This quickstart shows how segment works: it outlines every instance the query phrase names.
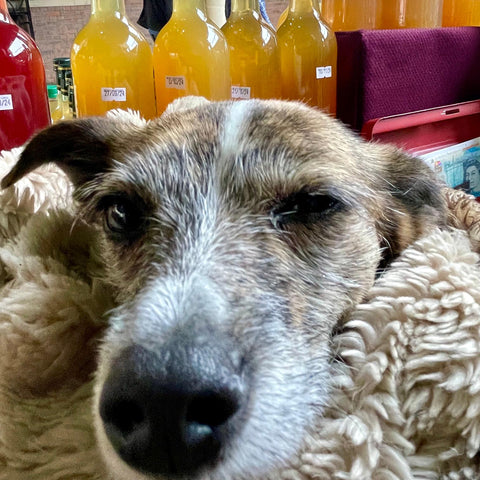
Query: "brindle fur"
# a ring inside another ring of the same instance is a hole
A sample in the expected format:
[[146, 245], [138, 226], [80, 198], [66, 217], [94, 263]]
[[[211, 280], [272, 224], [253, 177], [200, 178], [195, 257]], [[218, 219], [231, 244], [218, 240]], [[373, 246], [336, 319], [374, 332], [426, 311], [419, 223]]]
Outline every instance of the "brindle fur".
[[[379, 265], [384, 266], [429, 229], [444, 222], [445, 209], [437, 182], [427, 166], [392, 147], [368, 144], [326, 115], [300, 104], [277, 101], [249, 101], [233, 103], [204, 103], [189, 109], [188, 103], [143, 126], [108, 118], [91, 118], [56, 124], [37, 135], [27, 146], [19, 162], [1, 184], [4, 188], [44, 162], [55, 162], [69, 174], [75, 185], [80, 218], [97, 224], [106, 277], [117, 291], [118, 307], [112, 312], [100, 355], [94, 411], [99, 440], [108, 467], [118, 480], [149, 478], [125, 465], [110, 447], [97, 412], [102, 386], [114, 361], [126, 349], [137, 344], [161, 358], [179, 335], [185, 335], [196, 349], [216, 337], [227, 344], [232, 362], [241, 366], [250, 393], [217, 463], [191, 479], [262, 479], [292, 461], [328, 400], [329, 380], [332, 358], [329, 339], [351, 309], [362, 300], [374, 281]], [[338, 199], [338, 207], [321, 213], [312, 221], [299, 220], [280, 226], [275, 215], [280, 205], [300, 191]], [[127, 238], [110, 232], [105, 226], [105, 216], [111, 197], [125, 196], [142, 215], [140, 231]]]

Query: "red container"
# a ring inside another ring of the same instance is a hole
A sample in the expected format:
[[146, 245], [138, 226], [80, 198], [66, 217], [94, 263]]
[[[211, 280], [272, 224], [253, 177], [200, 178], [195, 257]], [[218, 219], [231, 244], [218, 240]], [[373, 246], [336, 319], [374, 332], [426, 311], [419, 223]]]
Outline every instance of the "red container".
[[381, 142], [394, 144], [412, 154], [419, 155], [434, 151], [470, 140], [480, 136], [480, 100], [476, 100], [414, 112], [380, 118], [368, 121], [362, 129], [362, 136], [368, 140], [373, 140]]
[[9, 16], [5, 0], [0, 0], [0, 150], [7, 150], [25, 143], [32, 135], [36, 131], [50, 124], [50, 116], [48, 100], [44, 65], [41, 55], [33, 39], [23, 30], [15, 24]]
[[[480, 175], [480, 100], [472, 101], [419, 111], [375, 119], [367, 122], [362, 129], [363, 138], [383, 143], [393, 144], [414, 155], [419, 156], [438, 173], [450, 187], [460, 189], [472, 194], [480, 201], [479, 179]], [[475, 170], [475, 184], [471, 176], [471, 170]]]

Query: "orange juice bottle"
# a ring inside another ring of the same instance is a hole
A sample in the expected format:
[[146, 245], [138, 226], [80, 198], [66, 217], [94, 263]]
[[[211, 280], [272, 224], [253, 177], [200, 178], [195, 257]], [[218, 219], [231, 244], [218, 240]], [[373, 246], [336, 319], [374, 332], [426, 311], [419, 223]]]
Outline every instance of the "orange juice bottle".
[[[284, 22], [288, 15], [289, 9], [288, 5], [283, 12], [281, 14], [278, 20], [276, 29], [278, 30], [278, 29]], [[319, 0], [313, 0], [313, 4], [315, 9], [320, 12], [321, 12], [321, 10]], [[322, 4], [323, 6], [323, 2], [326, 0], [322, 0]], [[325, 18], [325, 17], [322, 12], [323, 17]]]
[[174, 0], [172, 16], [168, 22], [159, 33], [155, 42], [153, 55], [157, 109], [159, 114], [163, 112], [169, 103], [177, 98], [188, 95], [199, 95], [211, 100], [225, 100], [230, 98], [230, 66], [228, 45], [222, 32], [206, 15], [205, 0]]
[[480, 0], [444, 0], [443, 13], [443, 26], [480, 26]]
[[231, 97], [243, 99], [254, 98], [279, 98], [281, 90], [280, 85], [280, 66], [276, 35], [273, 29], [262, 18], [259, 8], [259, 0], [232, 0], [231, 7], [231, 13], [226, 23], [222, 28], [229, 47], [230, 55]]
[[443, 0], [382, 0], [382, 15], [380, 28], [390, 29], [399, 28], [427, 28], [440, 27], [442, 24], [442, 16]]
[[334, 116], [336, 111], [337, 45], [335, 35], [323, 20], [314, 4], [314, 0], [290, 0], [287, 18], [277, 31], [277, 37], [280, 53], [282, 97], [286, 99], [300, 100], [312, 105], [322, 108]]
[[322, 16], [334, 31], [345, 31], [363, 29], [373, 29], [378, 27], [379, 23], [379, 10], [377, 4], [379, 0], [322, 0], [321, 9]]
[[101, 115], [114, 108], [138, 110], [143, 117], [150, 119], [156, 116], [153, 73], [152, 52], [149, 43], [126, 17], [124, 0], [91, 0], [91, 18], [78, 34], [71, 49], [71, 60], [76, 102], [76, 113], [78, 117]]

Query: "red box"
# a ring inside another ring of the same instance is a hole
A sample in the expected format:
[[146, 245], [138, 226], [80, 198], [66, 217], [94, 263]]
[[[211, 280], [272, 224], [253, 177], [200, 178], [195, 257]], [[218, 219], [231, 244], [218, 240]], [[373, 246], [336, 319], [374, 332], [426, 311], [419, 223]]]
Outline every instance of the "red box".
[[[474, 165], [477, 170], [474, 174], [480, 178], [480, 147], [467, 148], [458, 150], [457, 155], [460, 163], [453, 163], [452, 157], [446, 162], [447, 155], [444, 153], [455, 148], [450, 148], [468, 141], [480, 138], [480, 100], [461, 103], [404, 114], [389, 116], [369, 121], [364, 126], [362, 130], [362, 136], [368, 140], [394, 144], [414, 155], [428, 158], [427, 162], [433, 169], [444, 173], [447, 186], [464, 190], [475, 195], [480, 202], [479, 189], [472, 190], [469, 178]], [[450, 172], [446, 175], [447, 166]]]

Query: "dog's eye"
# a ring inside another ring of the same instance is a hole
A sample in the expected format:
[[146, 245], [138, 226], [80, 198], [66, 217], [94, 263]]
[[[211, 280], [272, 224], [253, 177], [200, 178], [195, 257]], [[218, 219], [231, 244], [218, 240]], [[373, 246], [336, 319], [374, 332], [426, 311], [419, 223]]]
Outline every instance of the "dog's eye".
[[337, 200], [329, 195], [304, 192], [298, 192], [281, 201], [279, 205], [272, 209], [271, 214], [271, 220], [275, 228], [281, 228], [289, 224], [309, 224], [317, 222], [339, 208], [342, 204]]
[[127, 209], [124, 204], [119, 203], [115, 203], [108, 208], [106, 214], [106, 224], [109, 230], [119, 233], [127, 229], [129, 221]]
[[114, 234], [131, 235], [137, 232], [142, 224], [143, 218], [141, 211], [133, 203], [127, 199], [119, 198], [113, 198], [108, 201], [104, 207], [105, 229]]

